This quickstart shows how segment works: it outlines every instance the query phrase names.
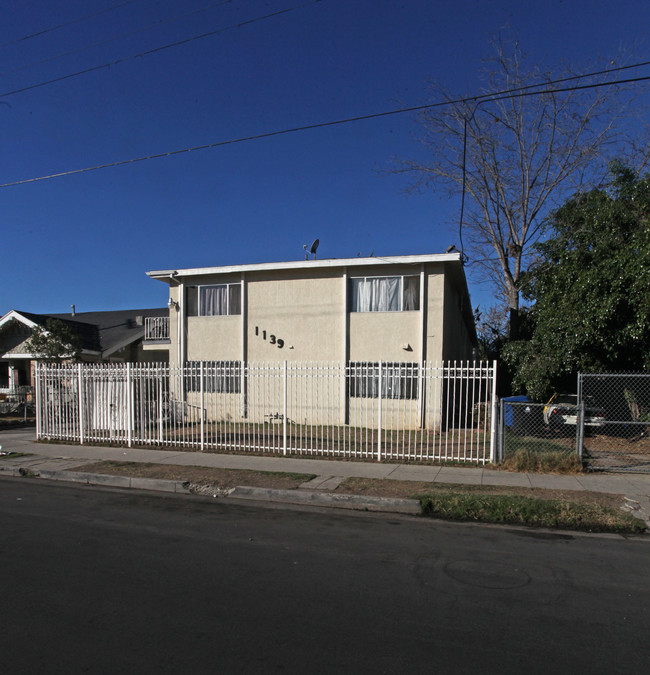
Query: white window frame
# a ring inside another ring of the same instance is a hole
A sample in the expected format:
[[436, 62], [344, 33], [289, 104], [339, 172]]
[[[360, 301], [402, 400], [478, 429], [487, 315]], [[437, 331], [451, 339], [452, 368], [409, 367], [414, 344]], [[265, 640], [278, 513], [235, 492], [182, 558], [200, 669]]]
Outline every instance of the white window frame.
[[[241, 285], [238, 281], [233, 283], [211, 284], [197, 285], [197, 301], [198, 309], [197, 316], [202, 317], [227, 316], [239, 316], [241, 313]], [[227, 305], [226, 312], [219, 314], [206, 314], [202, 305], [202, 290], [208, 288], [226, 288], [226, 303]], [[239, 294], [239, 311], [235, 313], [231, 311], [230, 300], [231, 287], [237, 287]]]
[[[375, 312], [389, 313], [407, 311], [420, 311], [420, 289], [418, 288], [418, 294], [416, 299], [417, 309], [409, 310], [404, 310], [404, 278], [414, 278], [418, 279], [418, 286], [421, 284], [420, 275], [414, 274], [408, 274], [398, 275], [392, 274], [390, 275], [358, 276], [351, 276], [349, 279], [349, 287], [350, 299], [349, 301], [350, 313], [377, 313]], [[352, 291], [353, 287], [355, 281], [369, 281], [377, 279], [399, 279], [399, 308], [393, 310], [389, 309], [385, 310], [363, 310], [355, 309], [356, 304], [356, 299]]]

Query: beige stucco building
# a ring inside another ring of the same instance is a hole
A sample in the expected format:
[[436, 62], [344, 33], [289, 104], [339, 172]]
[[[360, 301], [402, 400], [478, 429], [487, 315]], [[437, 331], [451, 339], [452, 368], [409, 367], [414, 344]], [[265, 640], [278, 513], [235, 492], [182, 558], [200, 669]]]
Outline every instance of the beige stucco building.
[[145, 341], [144, 349], [159, 349], [167, 344], [170, 365], [198, 361], [236, 362], [279, 361], [356, 363], [385, 362], [420, 364], [424, 361], [471, 360], [476, 343], [476, 334], [464, 270], [459, 252], [425, 255], [315, 260], [173, 270], [149, 271], [148, 275], [169, 285], [169, 326], [164, 340]]

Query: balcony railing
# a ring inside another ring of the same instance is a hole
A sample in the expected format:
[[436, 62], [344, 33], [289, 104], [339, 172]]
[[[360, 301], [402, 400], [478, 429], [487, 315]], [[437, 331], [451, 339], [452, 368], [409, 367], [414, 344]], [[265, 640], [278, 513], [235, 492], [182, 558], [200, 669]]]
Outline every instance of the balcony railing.
[[145, 317], [145, 332], [144, 339], [145, 343], [167, 343], [170, 341], [169, 330], [169, 317]]

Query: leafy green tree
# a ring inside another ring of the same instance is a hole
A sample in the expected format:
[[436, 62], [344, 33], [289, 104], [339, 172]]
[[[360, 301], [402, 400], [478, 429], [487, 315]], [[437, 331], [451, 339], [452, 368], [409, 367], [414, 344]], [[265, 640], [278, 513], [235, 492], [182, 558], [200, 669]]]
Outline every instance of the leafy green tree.
[[573, 381], [577, 372], [622, 371], [640, 370], [650, 366], [650, 177], [639, 178], [631, 169], [614, 163], [611, 182], [607, 189], [595, 189], [571, 199], [550, 217], [546, 241], [536, 244], [537, 260], [523, 278], [522, 290], [525, 298], [534, 302], [530, 310], [532, 336], [530, 340], [513, 342], [503, 351], [507, 361], [515, 370], [514, 385], [540, 400], [569, 377]]
[[77, 360], [81, 351], [81, 340], [78, 334], [62, 321], [55, 319], [47, 319], [45, 327], [36, 326], [26, 344], [30, 352], [40, 359], [57, 362], [65, 360]]

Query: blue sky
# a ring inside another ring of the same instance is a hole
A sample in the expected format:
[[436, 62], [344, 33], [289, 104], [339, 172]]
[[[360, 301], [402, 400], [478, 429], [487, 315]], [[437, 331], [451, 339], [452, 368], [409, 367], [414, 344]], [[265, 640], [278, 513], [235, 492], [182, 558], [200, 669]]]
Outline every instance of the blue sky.
[[[595, 0], [454, 0], [235, 0], [219, 3], [212, 0], [8, 0], [0, 5], [0, 184], [274, 131], [427, 103], [427, 82], [437, 78], [459, 93], [478, 92], [483, 58], [490, 53], [489, 41], [502, 29], [517, 37], [533, 61], [554, 72], [563, 61], [587, 69], [593, 62], [631, 48], [637, 61], [649, 60], [650, 5], [644, 0], [599, 1]], [[436, 193], [405, 195], [406, 179], [387, 173], [395, 159], [421, 156], [414, 115], [406, 114], [240, 143], [0, 189], [2, 272], [0, 315], [12, 308], [35, 312], [67, 312], [73, 303], [79, 311], [164, 306], [167, 287], [145, 276], [149, 270], [302, 259], [303, 245], [320, 237], [319, 257], [438, 253], [457, 240], [458, 201]], [[13, 95], [8, 92], [110, 62], [113, 66]], [[219, 34], [135, 59], [131, 55], [219, 29]], [[491, 305], [491, 289], [476, 283], [469, 268], [473, 304]], [[63, 24], [70, 24], [28, 39], [31, 34]], [[260, 19], [290, 7], [288, 12]]]

